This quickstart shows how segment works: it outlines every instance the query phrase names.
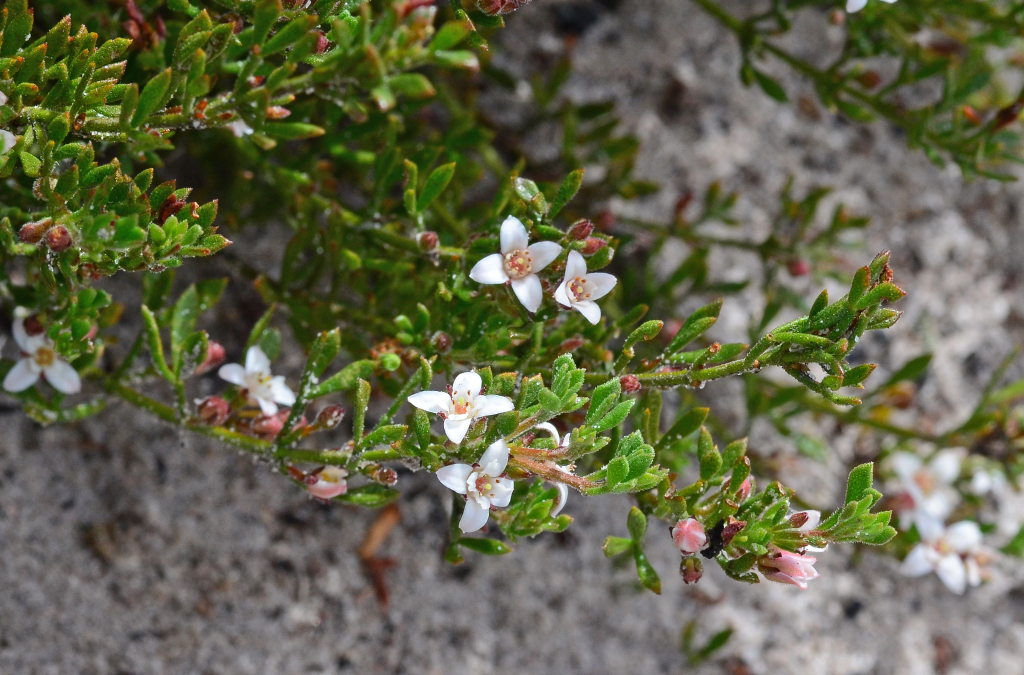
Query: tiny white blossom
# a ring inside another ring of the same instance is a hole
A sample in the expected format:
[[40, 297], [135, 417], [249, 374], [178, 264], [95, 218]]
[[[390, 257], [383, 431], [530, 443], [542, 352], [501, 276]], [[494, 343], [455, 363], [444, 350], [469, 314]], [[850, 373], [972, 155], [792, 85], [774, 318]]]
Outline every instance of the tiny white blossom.
[[522, 222], [513, 216], [509, 216], [502, 224], [500, 234], [500, 253], [491, 254], [478, 262], [472, 269], [469, 276], [478, 283], [488, 285], [510, 283], [513, 291], [527, 310], [534, 313], [539, 307], [543, 298], [543, 290], [537, 274], [555, 260], [563, 248], [557, 243], [546, 241], [529, 244], [528, 233]]
[[891, 459], [891, 465], [899, 480], [903, 503], [895, 508], [899, 515], [901, 527], [907, 528], [914, 524], [923, 540], [933, 540], [941, 533], [946, 519], [950, 515], [960, 499], [959, 494], [952, 486], [960, 474], [963, 451], [959, 449], [948, 449], [937, 453], [926, 465], [918, 455], [907, 452], [896, 452]]
[[[868, 0], [847, 0], [846, 7], [846, 11], [850, 13], [854, 13], [859, 11], [867, 5]], [[897, 0], [883, 0], [881, 1], [892, 4]]]
[[254, 346], [247, 351], [245, 366], [237, 364], [227, 364], [221, 367], [218, 372], [219, 377], [244, 389], [250, 401], [256, 403], [267, 416], [277, 415], [278, 405], [291, 406], [295, 403], [296, 396], [286, 384], [284, 376], [273, 376], [269, 359], [260, 347]]
[[225, 125], [233, 134], [236, 137], [240, 138], [251, 134], [255, 131], [246, 122], [239, 118]]
[[467, 372], [457, 376], [448, 393], [436, 391], [422, 391], [408, 397], [408, 401], [414, 406], [428, 412], [440, 414], [444, 419], [445, 432], [450, 441], [458, 445], [464, 439], [471, 425], [476, 419], [512, 410], [515, 404], [506, 396], [482, 395], [482, 380], [476, 372]]
[[[553, 517], [557, 516], [563, 509], [567, 502], [568, 494], [568, 487], [565, 483], [549, 481], [548, 482], [554, 485], [558, 492], [558, 497], [554, 507], [549, 515]], [[560, 447], [564, 439], [560, 439], [557, 429], [550, 422], [545, 422], [537, 425], [535, 428], [545, 431], [551, 435], [554, 439], [556, 448]], [[575, 466], [573, 464], [563, 465], [559, 465], [552, 460], [547, 460], [543, 463], [567, 475], [574, 475]]]
[[571, 250], [568, 255], [564, 279], [555, 292], [554, 297], [559, 304], [578, 310], [591, 324], [597, 324], [601, 317], [601, 310], [595, 301], [607, 295], [615, 287], [617, 280], [613, 275], [605, 273], [588, 273], [585, 260], [581, 254]]
[[499, 440], [489, 446], [477, 464], [455, 464], [443, 467], [435, 473], [441, 483], [458, 494], [465, 495], [467, 499], [465, 508], [459, 524], [460, 529], [465, 533], [474, 532], [480, 529], [486, 524], [491, 507], [504, 507], [509, 504], [513, 491], [513, 480], [503, 475], [509, 458], [509, 448], [504, 440]]
[[[820, 511], [816, 510], [807, 510], [799, 513], [806, 514], [806, 521], [797, 529], [800, 533], [806, 536], [818, 527], [822, 520]], [[804, 548], [808, 551], [817, 552], [822, 552], [827, 549], [827, 545], [824, 547], [817, 547], [808, 545]]]
[[12, 133], [6, 130], [0, 130], [0, 154], [5, 154], [11, 150], [17, 144], [17, 137]]
[[25, 327], [25, 320], [31, 313], [23, 308], [17, 308], [12, 329], [13, 335], [22, 355], [5, 377], [3, 387], [6, 391], [14, 393], [23, 391], [33, 386], [43, 375], [54, 389], [66, 394], [74, 394], [81, 390], [81, 380], [76, 370], [56, 353], [53, 341], [43, 332], [30, 336]]
[[982, 534], [978, 524], [972, 521], [961, 521], [948, 527], [935, 538], [921, 543], [914, 547], [901, 564], [900, 573], [909, 576], [921, 576], [934, 571], [947, 587], [955, 593], [962, 594], [968, 586], [978, 586], [987, 572], [986, 565], [991, 559], [991, 554], [982, 544]]

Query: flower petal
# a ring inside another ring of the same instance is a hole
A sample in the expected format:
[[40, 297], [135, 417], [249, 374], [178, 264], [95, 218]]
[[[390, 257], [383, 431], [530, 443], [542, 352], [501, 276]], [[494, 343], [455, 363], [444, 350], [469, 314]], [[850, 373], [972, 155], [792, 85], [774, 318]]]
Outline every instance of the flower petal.
[[260, 396], [251, 396], [251, 399], [256, 401], [264, 415], [271, 416], [277, 414], [278, 410], [277, 404], [271, 400]]
[[960, 449], [956, 448], [941, 451], [933, 458], [929, 464], [930, 471], [942, 482], [948, 484], [952, 484], [959, 477], [962, 462]]
[[540, 306], [543, 299], [543, 290], [538, 275], [531, 274], [521, 279], [516, 279], [511, 281], [511, 286], [513, 291], [526, 309], [531, 312], [536, 312]]
[[450, 441], [456, 444], [460, 444], [468, 432], [473, 419], [456, 420], [448, 417], [444, 422], [444, 426], [445, 432]]
[[487, 395], [478, 397], [475, 402], [475, 418], [484, 417], [509, 411], [514, 409], [514, 404], [509, 397], [497, 395]]
[[26, 353], [31, 353], [36, 350], [29, 348], [28, 336], [24, 326], [24, 317], [16, 316], [12, 325], [12, 332], [16, 343], [21, 350]]
[[600, 306], [589, 300], [586, 300], [574, 303], [573, 308], [577, 310], [592, 324], [597, 324], [600, 320], [602, 314]]
[[240, 386], [245, 386], [245, 368], [239, 364], [224, 364], [218, 371], [218, 376], [228, 382]]
[[896, 452], [890, 459], [890, 465], [892, 469], [903, 482], [909, 482], [913, 480], [914, 473], [921, 467], [922, 463], [921, 459], [917, 456], [908, 452]]
[[77, 371], [68, 363], [61, 359], [56, 359], [51, 365], [43, 369], [47, 382], [55, 389], [66, 394], [73, 394], [78, 393], [81, 389], [81, 380]]
[[571, 307], [571, 303], [566, 292], [566, 281], [563, 281], [556, 289], [554, 295], [556, 302], [565, 307]]
[[346, 493], [347, 491], [347, 482], [343, 480], [336, 482], [324, 480], [318, 480], [315, 484], [307, 486], [307, 490], [313, 495], [321, 499], [327, 500]]
[[866, 6], [868, 0], [847, 0], [846, 7], [846, 11], [850, 13], [858, 12]]
[[982, 533], [977, 523], [973, 521], [966, 520], [961, 521], [949, 526], [946, 531], [945, 540], [952, 549], [958, 553], [967, 553], [979, 547], [982, 542]]
[[964, 563], [959, 555], [953, 553], [942, 556], [935, 567], [936, 574], [945, 585], [954, 593], [961, 594], [965, 593], [967, 582], [967, 571]]
[[496, 253], [487, 256], [474, 265], [469, 275], [471, 279], [481, 284], [501, 284], [508, 281], [509, 277], [504, 268], [504, 259], [501, 254]]
[[[502, 438], [490, 445], [477, 463], [487, 471], [488, 475], [497, 476], [504, 472], [509, 458], [509, 448], [507, 444]], [[494, 462], [496, 466], [489, 466]]]
[[586, 278], [586, 289], [590, 295], [589, 300], [596, 300], [605, 296], [616, 286], [617, 282], [616, 277], [610, 274], [597, 272], [588, 274]]
[[21, 358], [16, 363], [6, 376], [3, 382], [3, 387], [6, 391], [14, 393], [20, 392], [26, 390], [37, 382], [40, 376], [40, 372], [32, 366], [34, 362], [28, 358]]
[[416, 407], [431, 413], [448, 413], [451, 407], [452, 399], [446, 392], [432, 391], [422, 391], [411, 395], [407, 399], [409, 403]]
[[529, 243], [527, 230], [521, 221], [517, 218], [513, 216], [508, 216], [502, 224], [500, 234], [500, 245], [502, 254], [506, 254], [512, 251], [527, 249]]
[[448, 466], [443, 467], [436, 472], [436, 476], [443, 485], [457, 493], [463, 495], [467, 493], [467, 481], [470, 474], [473, 470], [473, 466], [466, 464], [453, 464]]
[[532, 264], [532, 268], [534, 272], [539, 272], [552, 263], [560, 254], [562, 250], [562, 246], [554, 242], [546, 241], [542, 241], [530, 245], [527, 249], [530, 255]]
[[933, 571], [934, 567], [930, 555], [931, 548], [926, 544], [917, 544], [910, 552], [902, 562], [899, 570], [901, 574], [914, 577], [925, 575]]
[[514, 488], [512, 479], [507, 478], [495, 478], [491, 492], [491, 505], [498, 507], [506, 507], [510, 502]]
[[274, 376], [269, 383], [269, 390], [272, 397], [275, 402], [289, 407], [295, 404], [296, 398], [296, 394], [286, 385], [284, 376]]
[[576, 251], [570, 250], [567, 258], [565, 275], [565, 279], [571, 280], [577, 277], [585, 277], [587, 273], [586, 261], [582, 255]]
[[487, 522], [489, 514], [489, 509], [480, 505], [473, 499], [468, 499], [459, 526], [462, 532], [469, 533], [477, 531], [483, 527]]
[[271, 363], [267, 356], [259, 346], [254, 346], [249, 348], [246, 357], [245, 370], [249, 373], [269, 374], [271, 370]]
[[799, 529], [800, 532], [809, 532], [817, 527], [821, 521], [821, 512], [816, 510], [808, 510], [804, 512], [807, 516], [807, 520], [805, 522]]
[[553, 517], [557, 516], [562, 510], [566, 504], [568, 496], [568, 487], [564, 484], [560, 483], [556, 483], [555, 486], [558, 491], [558, 495], [556, 499], [555, 504], [549, 515]]
[[457, 397], [460, 395], [466, 395], [469, 400], [473, 400], [481, 392], [482, 386], [482, 379], [478, 373], [470, 371], [461, 374], [455, 378], [452, 387], [453, 397]]
[[556, 427], [548, 421], [535, 425], [535, 429], [543, 430], [550, 434], [554, 439], [556, 447], [560, 447], [560, 436]]

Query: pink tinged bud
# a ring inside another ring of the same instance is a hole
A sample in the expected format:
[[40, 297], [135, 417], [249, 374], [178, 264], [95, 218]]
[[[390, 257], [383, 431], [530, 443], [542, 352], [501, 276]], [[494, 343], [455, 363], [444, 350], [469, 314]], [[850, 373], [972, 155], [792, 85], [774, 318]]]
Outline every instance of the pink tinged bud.
[[437, 233], [430, 231], [426, 231], [416, 235], [417, 244], [422, 252], [429, 252], [434, 251], [437, 247], [439, 243], [439, 239]]
[[811, 270], [810, 264], [806, 260], [800, 259], [792, 259], [787, 263], [787, 267], [790, 274], [795, 277], [809, 274]]
[[262, 415], [255, 420], [252, 427], [254, 432], [260, 436], [269, 439], [275, 438], [281, 431], [290, 412], [286, 410], [271, 416]]
[[226, 400], [218, 396], [211, 396], [201, 401], [198, 406], [198, 418], [205, 424], [212, 426], [218, 426], [224, 423], [228, 418], [230, 414], [230, 406]]
[[752, 490], [751, 483], [749, 478], [746, 478], [737, 491], [736, 496], [737, 500], [741, 503], [747, 499], [750, 495]]
[[315, 50], [315, 54], [321, 54], [325, 52], [329, 47], [330, 43], [326, 35], [321, 31], [315, 31], [315, 34], [317, 34], [317, 44]]
[[816, 557], [803, 555], [783, 550], [770, 553], [762, 558], [758, 562], [759, 569], [766, 578], [772, 581], [794, 585], [802, 589], [807, 589], [807, 581], [819, 576], [813, 566], [816, 562]]
[[682, 559], [680, 566], [680, 574], [685, 584], [695, 584], [702, 578], [703, 572], [703, 568], [702, 561], [698, 558], [690, 556]]
[[635, 393], [641, 389], [641, 383], [637, 376], [630, 374], [620, 377], [620, 385], [624, 393]]
[[398, 478], [397, 473], [394, 469], [387, 467], [380, 467], [373, 472], [372, 480], [384, 486], [392, 486], [396, 484]]
[[431, 337], [431, 344], [438, 353], [445, 354], [451, 350], [453, 343], [453, 339], [449, 334], [442, 331], [438, 331]]
[[806, 512], [800, 512], [792, 515], [789, 520], [791, 526], [798, 529], [802, 527], [809, 519], [809, 514]]
[[601, 249], [607, 246], [607, 242], [605, 240], [591, 237], [591, 238], [586, 239], [584, 246], [582, 250], [583, 255], [592, 255]]
[[700, 522], [693, 518], [690, 518], [679, 521], [671, 531], [673, 540], [676, 545], [682, 554], [691, 554], [700, 551], [707, 543], [707, 537], [704, 527]]
[[19, 238], [21, 242], [34, 244], [39, 242], [47, 231], [53, 226], [53, 220], [46, 218], [41, 220], [25, 223], [19, 231]]
[[48, 230], [45, 237], [47, 246], [54, 252], [61, 252], [71, 247], [72, 243], [71, 235], [66, 226], [62, 225], [58, 225]]
[[270, 106], [267, 110], [266, 115], [267, 119], [276, 120], [287, 118], [291, 114], [290, 110], [282, 106]]
[[341, 421], [344, 415], [345, 411], [341, 406], [333, 405], [323, 408], [317, 416], [315, 423], [316, 427], [324, 429], [331, 429], [337, 426]]
[[226, 357], [226, 352], [224, 347], [220, 343], [213, 341], [208, 341], [207, 355], [205, 361], [197, 367], [195, 374], [199, 375], [209, 371], [223, 363]]
[[590, 221], [586, 219], [581, 219], [572, 225], [567, 232], [567, 236], [571, 239], [579, 241], [586, 240], [594, 232], [594, 224]]

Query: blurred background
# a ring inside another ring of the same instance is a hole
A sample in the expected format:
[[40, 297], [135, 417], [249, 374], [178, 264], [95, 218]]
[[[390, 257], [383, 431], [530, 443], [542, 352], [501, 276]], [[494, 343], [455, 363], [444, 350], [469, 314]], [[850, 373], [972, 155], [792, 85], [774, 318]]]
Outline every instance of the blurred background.
[[[517, 543], [514, 553], [496, 559], [470, 555], [458, 568], [442, 561], [450, 506], [447, 493], [432, 476], [399, 475], [404, 498], [387, 513], [320, 505], [249, 459], [116, 406], [73, 427], [40, 429], [13, 407], [3, 408], [0, 426], [0, 673], [46, 674], [472, 673], [813, 673], [842, 675], [1024, 673], [1024, 565], [1013, 559], [997, 561], [991, 582], [957, 597], [933, 577], [900, 577], [896, 558], [840, 545], [819, 556], [820, 577], [805, 591], [775, 584], [739, 585], [710, 565], [700, 583], [686, 588], [674, 571], [679, 557], [668, 536], [652, 528], [646, 548], [664, 583], [661, 597], [640, 588], [633, 567], [606, 560], [600, 548], [607, 534], [624, 535], [628, 497], [586, 500], [573, 493], [566, 510], [576, 521], [566, 533]], [[809, 86], [779, 69], [776, 74], [794, 102], [782, 105], [739, 83], [739, 51], [733, 38], [687, 0], [538, 0], [510, 17], [496, 40], [496, 64], [524, 84], [488, 93], [483, 108], [496, 118], [516, 116], [532, 95], [525, 79], [570, 55], [573, 66], [562, 93], [578, 103], [612, 100], [625, 128], [641, 141], [637, 176], [661, 184], [661, 192], [640, 200], [609, 204], [613, 215], [668, 223], [682, 195], [703, 192], [715, 181], [739, 193], [736, 233], [756, 240], [767, 232], [787, 180], [799, 195], [822, 185], [836, 188], [823, 199], [824, 214], [840, 203], [872, 224], [849, 237], [840, 267], [851, 273], [880, 250], [892, 249], [896, 283], [909, 291], [900, 323], [861, 345], [865, 360], [879, 363], [879, 383], [922, 352], [934, 354], [930, 368], [908, 386], [906, 401], [892, 407], [893, 420], [937, 434], [966, 420], [996, 367], [1021, 340], [1024, 315], [1019, 208], [1024, 191], [1018, 184], [963, 180], [957, 167], [937, 168], [887, 125], [853, 125], [819, 107]], [[827, 510], [841, 501], [847, 467], [877, 453], [876, 442], [829, 419], [807, 418], [793, 423], [829, 450], [813, 462], [768, 423], [751, 427], [751, 450], [812, 506]], [[763, 310], [763, 294], [753, 288], [728, 299], [711, 338], [745, 342], [748, 323]], [[727, 423], [745, 426], [742, 382], [713, 382], [700, 394]], [[250, 325], [259, 298], [238, 281], [214, 319], [226, 331]], [[833, 48], [841, 34], [826, 22], [809, 20], [786, 38], [790, 48], [810, 54]], [[752, 253], [715, 251], [708, 265], [721, 283], [747, 279], [761, 269]], [[289, 232], [270, 229], [257, 241], [238, 241], [235, 249], [274, 262]], [[558, 143], [540, 127], [524, 137], [525, 150], [541, 160]], [[822, 280], [796, 273], [786, 283], [812, 300]], [[186, 265], [178, 276], [224, 274], [215, 261]], [[655, 264], [671, 271], [687, 251], [665, 249]]]

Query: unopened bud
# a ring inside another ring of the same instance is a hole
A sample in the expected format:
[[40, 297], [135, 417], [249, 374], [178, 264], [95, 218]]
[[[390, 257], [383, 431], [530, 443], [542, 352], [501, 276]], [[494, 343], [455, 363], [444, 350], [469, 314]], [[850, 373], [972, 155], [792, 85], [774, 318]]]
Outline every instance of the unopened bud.
[[701, 580], [703, 573], [703, 568], [702, 561], [698, 558], [691, 556], [682, 558], [680, 566], [680, 574], [685, 584], [695, 584]]
[[864, 87], [868, 89], [873, 89], [880, 85], [882, 81], [881, 76], [876, 71], [870, 70], [864, 72], [857, 77], [857, 81]]
[[433, 251], [438, 247], [439, 241], [437, 233], [429, 231], [416, 234], [416, 241], [421, 251], [425, 252], [429, 252]]
[[582, 250], [583, 255], [592, 255], [601, 249], [607, 246], [607, 242], [602, 239], [592, 237], [587, 239]]
[[840, 9], [837, 8], [831, 13], [830, 18], [830, 22], [834, 25], [839, 26], [843, 25], [846, 21], [846, 13]]
[[47, 246], [54, 252], [61, 252], [70, 248], [73, 242], [69, 231], [65, 225], [58, 225], [48, 230], [45, 237]]
[[372, 480], [382, 485], [389, 486], [394, 486], [397, 482], [397, 473], [394, 469], [387, 467], [378, 467], [372, 476]]
[[330, 43], [326, 35], [321, 31], [313, 31], [317, 36], [317, 44], [314, 51], [317, 54], [321, 54], [325, 52], [329, 47]]
[[620, 384], [621, 388], [624, 393], [635, 393], [641, 389], [641, 383], [637, 376], [629, 374], [620, 378]]
[[746, 521], [740, 521], [730, 517], [730, 522], [723, 528], [722, 537], [723, 546], [729, 546], [732, 540], [746, 525]]
[[40, 335], [45, 332], [45, 328], [37, 315], [32, 315], [25, 318], [23, 326], [27, 335], [31, 337]]
[[794, 528], [798, 529], [804, 525], [808, 520], [809, 516], [807, 512], [799, 512], [792, 515], [789, 520], [790, 525]]
[[572, 225], [567, 232], [567, 236], [571, 239], [579, 241], [586, 240], [594, 232], [594, 225], [589, 219], [581, 219]]
[[254, 432], [258, 435], [269, 440], [277, 437], [280, 433], [289, 414], [289, 411], [283, 411], [274, 415], [268, 416], [262, 415], [255, 420], [252, 427]]
[[47, 231], [52, 227], [53, 222], [49, 217], [41, 220], [29, 222], [24, 224], [19, 231], [19, 238], [21, 242], [33, 244], [39, 242]]
[[809, 263], [805, 260], [797, 258], [787, 262], [787, 268], [790, 274], [795, 277], [807, 275], [811, 270]]
[[745, 501], [750, 496], [752, 487], [751, 483], [749, 478], [746, 478], [739, 488], [736, 493], [736, 497], [737, 501], [741, 503]]
[[207, 353], [205, 361], [196, 368], [195, 374], [199, 375], [209, 371], [223, 363], [226, 357], [226, 352], [224, 346], [215, 341], [208, 341]]
[[290, 110], [282, 106], [271, 106], [267, 108], [266, 115], [267, 119], [276, 120], [287, 118], [291, 114]]
[[571, 353], [583, 346], [585, 342], [582, 336], [578, 335], [567, 339], [560, 344], [557, 351], [561, 354], [564, 353]]
[[341, 406], [335, 405], [324, 407], [319, 413], [314, 424], [317, 427], [323, 429], [333, 429], [340, 423], [344, 415], [345, 411]]
[[599, 213], [595, 221], [596, 226], [602, 231], [606, 231], [612, 227], [615, 223], [615, 216], [609, 211], [606, 210]]
[[200, 420], [205, 424], [212, 426], [218, 426], [224, 423], [228, 418], [230, 414], [230, 405], [224, 398], [217, 396], [211, 396], [201, 401], [198, 405], [197, 413]]
[[442, 331], [438, 331], [431, 337], [431, 344], [438, 353], [445, 354], [451, 350], [453, 343], [452, 337], [447, 333]]

